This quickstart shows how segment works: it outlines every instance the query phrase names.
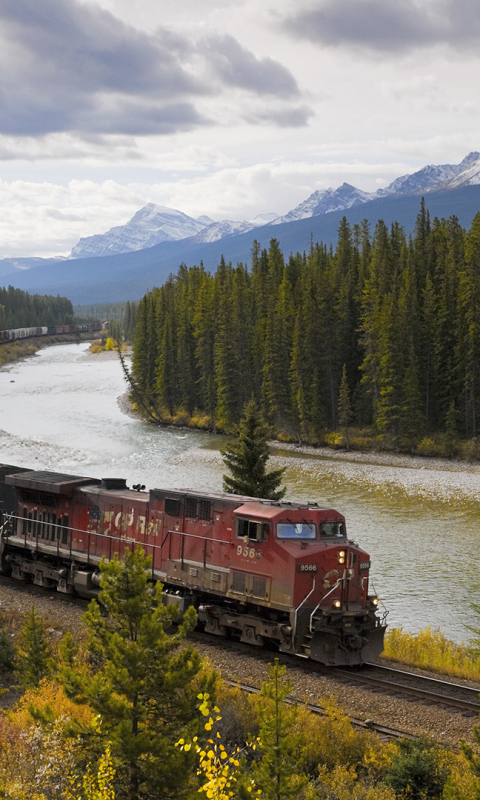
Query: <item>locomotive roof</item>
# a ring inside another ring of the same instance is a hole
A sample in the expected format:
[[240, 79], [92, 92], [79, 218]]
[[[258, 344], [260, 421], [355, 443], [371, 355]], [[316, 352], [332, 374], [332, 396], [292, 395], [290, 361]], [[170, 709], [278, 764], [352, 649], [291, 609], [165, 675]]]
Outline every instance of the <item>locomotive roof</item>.
[[36, 471], [25, 471], [8, 475], [5, 476], [5, 482], [16, 487], [62, 495], [71, 495], [74, 489], [89, 483], [95, 484], [100, 482], [96, 479], [76, 476], [43, 470]]
[[320, 509], [325, 510], [329, 507], [321, 506], [315, 502], [300, 503], [302, 502], [277, 501], [240, 495], [182, 488], [178, 489], [153, 489], [149, 492], [129, 488], [124, 479], [109, 478], [101, 479], [78, 476], [45, 470], [19, 471], [21, 468], [14, 467], [15, 473], [5, 475], [5, 482], [17, 488], [22, 488], [67, 496], [71, 496], [74, 490], [78, 488], [90, 489], [96, 492], [107, 491], [133, 499], [148, 501], [149, 497], [157, 498], [189, 496], [209, 500], [215, 500], [235, 506], [237, 512], [247, 514], [255, 514], [264, 516], [274, 516], [284, 510]]
[[216, 492], [199, 491], [191, 489], [183, 489], [151, 489], [152, 496], [170, 497], [187, 495], [208, 500], [217, 500], [232, 504], [239, 506], [255, 504], [262, 509], [262, 513], [265, 514], [265, 509], [270, 508], [274, 508], [277, 514], [280, 510], [297, 509], [317, 509], [326, 510], [331, 507], [321, 506], [315, 502], [309, 502], [305, 503], [288, 501], [275, 501], [270, 499]]

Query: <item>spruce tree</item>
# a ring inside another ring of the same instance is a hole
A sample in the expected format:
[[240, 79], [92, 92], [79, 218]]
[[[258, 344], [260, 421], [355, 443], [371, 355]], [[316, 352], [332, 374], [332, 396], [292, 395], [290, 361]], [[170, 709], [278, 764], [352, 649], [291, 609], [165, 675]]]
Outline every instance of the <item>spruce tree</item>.
[[36, 687], [42, 679], [49, 676], [53, 670], [52, 655], [43, 621], [33, 605], [22, 628], [20, 644], [15, 664], [20, 683], [23, 689]]
[[[96, 730], [98, 752], [103, 752], [108, 742], [116, 768], [116, 798], [127, 800], [149, 800], [181, 798], [187, 793], [192, 764], [192, 755], [178, 749], [175, 744], [181, 736], [194, 736], [198, 730], [197, 693], [200, 685], [196, 682], [201, 666], [199, 654], [190, 646], [180, 648], [188, 630], [194, 626], [196, 618], [193, 608], [188, 609], [180, 626], [172, 634], [169, 630], [178, 612], [176, 606], [166, 606], [162, 603], [161, 584], [151, 585], [151, 560], [140, 547], [133, 552], [126, 551], [124, 561], [115, 556], [110, 562], [102, 562], [99, 602], [93, 599], [84, 617], [88, 630], [88, 655], [91, 668], [87, 670], [76, 665], [74, 655], [70, 651], [62, 669], [63, 684], [68, 695], [78, 703], [88, 703], [101, 719], [101, 726]], [[91, 730], [88, 737], [91, 745], [94, 735]]]
[[253, 397], [244, 407], [244, 413], [240, 423], [238, 440], [232, 443], [222, 451], [223, 460], [231, 475], [223, 475], [223, 486], [225, 491], [229, 493], [275, 500], [279, 500], [285, 495], [286, 489], [280, 487], [282, 476], [285, 468], [267, 471], [267, 464], [269, 457], [268, 439], [270, 430], [257, 410]]

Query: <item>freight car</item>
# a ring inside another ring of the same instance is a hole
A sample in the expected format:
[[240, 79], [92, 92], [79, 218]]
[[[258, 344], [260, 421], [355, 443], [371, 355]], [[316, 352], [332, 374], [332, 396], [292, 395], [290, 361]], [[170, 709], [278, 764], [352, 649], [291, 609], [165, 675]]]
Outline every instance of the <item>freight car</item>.
[[50, 335], [70, 333], [93, 332], [102, 330], [102, 323], [87, 323], [85, 324], [57, 325], [53, 326], [47, 326], [27, 327], [0, 331], [0, 344], [21, 339]]
[[280, 651], [299, 655], [327, 665], [356, 665], [375, 658], [382, 652], [385, 621], [378, 616], [377, 598], [368, 593], [370, 557], [347, 537], [344, 517], [338, 511], [311, 503], [278, 502], [225, 494], [177, 490], [128, 488], [124, 479], [94, 479], [44, 471], [28, 471], [3, 465], [0, 469], [0, 502], [4, 509], [0, 541], [1, 569], [19, 579], [62, 592], [92, 597], [98, 593], [100, 560], [140, 545], [152, 556], [152, 580], [161, 580], [166, 604], [178, 604], [180, 614], [191, 604], [197, 609], [199, 621], [206, 631], [219, 636], [234, 635], [251, 644], [274, 643]]

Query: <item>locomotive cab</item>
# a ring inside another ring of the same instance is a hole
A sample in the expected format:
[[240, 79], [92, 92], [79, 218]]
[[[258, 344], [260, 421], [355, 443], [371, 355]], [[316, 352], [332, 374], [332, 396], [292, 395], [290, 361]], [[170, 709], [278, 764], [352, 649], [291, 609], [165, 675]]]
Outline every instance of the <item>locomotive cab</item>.
[[285, 503], [276, 504], [250, 501], [235, 510], [237, 539], [244, 537], [232, 558], [232, 593], [274, 608], [288, 611], [291, 635], [280, 640], [280, 650], [306, 656], [325, 664], [355, 665], [376, 657], [382, 651], [385, 626], [376, 614], [378, 600], [368, 594], [370, 560], [368, 554], [347, 538], [345, 519], [337, 511], [312, 505], [304, 506]]

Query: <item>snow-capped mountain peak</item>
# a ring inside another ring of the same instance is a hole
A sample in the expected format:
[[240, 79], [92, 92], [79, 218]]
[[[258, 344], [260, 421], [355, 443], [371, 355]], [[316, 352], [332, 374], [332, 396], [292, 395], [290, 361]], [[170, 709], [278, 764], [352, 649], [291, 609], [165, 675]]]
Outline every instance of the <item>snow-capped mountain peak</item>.
[[480, 153], [476, 152], [472, 152], [463, 160], [459, 166], [464, 168], [456, 176], [445, 182], [443, 186], [438, 188], [447, 189], [457, 188], [461, 186], [476, 185], [480, 184]]
[[80, 239], [71, 252], [71, 257], [75, 258], [110, 255], [148, 248], [161, 242], [179, 240], [195, 235], [204, 229], [209, 223], [197, 220], [177, 210], [151, 203], [149, 203], [133, 215], [131, 220], [124, 225], [111, 228], [108, 232]]
[[322, 190], [317, 190], [310, 195], [307, 199], [285, 215], [274, 220], [272, 224], [279, 224], [293, 221], [335, 211], [347, 209], [365, 202], [373, 198], [373, 194], [357, 189], [348, 183], [344, 183], [336, 189], [330, 187]]

